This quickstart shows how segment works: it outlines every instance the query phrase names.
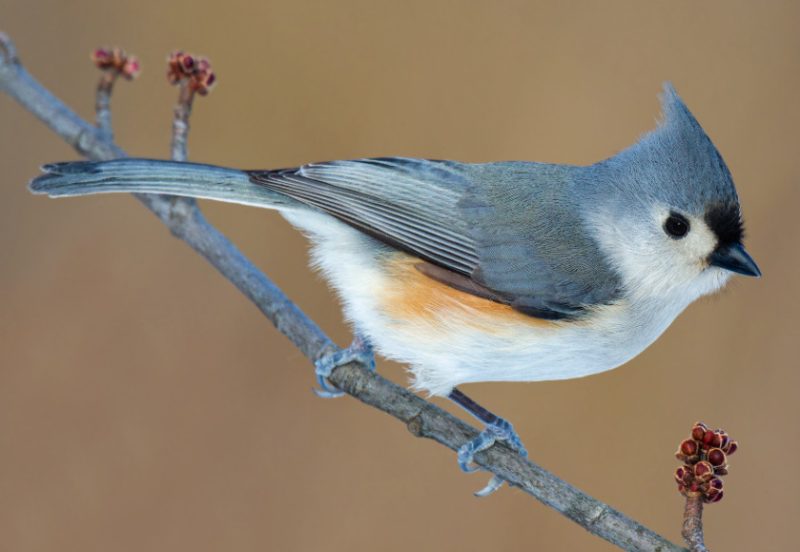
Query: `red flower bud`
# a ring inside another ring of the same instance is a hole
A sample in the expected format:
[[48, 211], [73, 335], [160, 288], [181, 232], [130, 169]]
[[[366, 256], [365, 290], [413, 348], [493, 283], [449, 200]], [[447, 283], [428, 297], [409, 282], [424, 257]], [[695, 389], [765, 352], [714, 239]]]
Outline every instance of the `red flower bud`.
[[684, 485], [688, 484], [691, 480], [693, 476], [691, 468], [687, 466], [681, 466], [675, 470], [675, 478], [678, 483]]
[[140, 65], [138, 61], [135, 57], [128, 58], [123, 67], [121, 73], [123, 77], [129, 80], [135, 79], [140, 74], [141, 70]]
[[696, 454], [698, 450], [698, 443], [694, 440], [690, 439], [686, 439], [681, 443], [679, 448], [680, 452], [681, 452], [687, 456], [691, 456]]
[[103, 48], [98, 48], [92, 53], [91, 58], [94, 63], [99, 67], [102, 68], [111, 60], [112, 56], [111, 52], [107, 49]]
[[691, 435], [692, 433], [692, 438], [700, 442], [703, 438], [707, 429], [708, 429], [706, 425], [701, 422], [696, 422], [692, 430]]
[[176, 84], [182, 81], [187, 82], [190, 90], [205, 96], [210, 90], [216, 80], [216, 76], [211, 70], [210, 62], [206, 59], [201, 57], [196, 57], [181, 51], [174, 51], [168, 59], [168, 66], [167, 77], [170, 84]]
[[708, 451], [707, 456], [708, 461], [715, 467], [725, 466], [726, 462], [726, 456], [722, 449], [718, 448], [713, 448]]
[[722, 499], [723, 493], [723, 482], [720, 477], [728, 474], [727, 457], [738, 449], [738, 443], [734, 440], [722, 429], [711, 430], [708, 426], [701, 422], [696, 422], [691, 431], [691, 438], [683, 440], [679, 446], [675, 456], [685, 464], [676, 469], [674, 477], [680, 492], [685, 496], [702, 496], [705, 503], [714, 503]]
[[710, 489], [722, 490], [723, 488], [723, 480], [718, 477], [712, 477], [707, 483], [707, 488]]
[[99, 48], [94, 51], [91, 56], [92, 60], [98, 68], [105, 71], [109, 70], [118, 74], [129, 80], [135, 78], [140, 73], [140, 68], [138, 60], [133, 56], [129, 56], [125, 51], [117, 47], [112, 48]]
[[700, 461], [694, 465], [693, 469], [695, 478], [702, 482], [708, 481], [713, 475], [713, 466], [707, 461]]
[[180, 67], [184, 73], [189, 74], [194, 70], [195, 64], [195, 59], [190, 55], [186, 54], [180, 56], [178, 60]]

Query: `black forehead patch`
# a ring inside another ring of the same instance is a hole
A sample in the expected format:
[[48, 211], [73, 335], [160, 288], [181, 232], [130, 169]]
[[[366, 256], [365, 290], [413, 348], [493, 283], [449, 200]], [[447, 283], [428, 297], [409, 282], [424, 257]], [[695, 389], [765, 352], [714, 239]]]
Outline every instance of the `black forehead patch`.
[[723, 246], [737, 243], [741, 243], [744, 233], [741, 215], [738, 204], [729, 203], [715, 205], [711, 207], [706, 211], [705, 220], [711, 229], [717, 236], [719, 245]]

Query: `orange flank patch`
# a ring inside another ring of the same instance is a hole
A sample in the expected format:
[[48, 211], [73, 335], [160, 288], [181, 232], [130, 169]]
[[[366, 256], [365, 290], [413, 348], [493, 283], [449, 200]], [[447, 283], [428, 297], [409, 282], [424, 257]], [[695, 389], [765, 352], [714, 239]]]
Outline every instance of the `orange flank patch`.
[[516, 326], [521, 324], [539, 327], [554, 327], [554, 322], [525, 315], [506, 305], [456, 289], [428, 276], [419, 270], [417, 266], [422, 260], [403, 253], [397, 253], [384, 266], [390, 279], [390, 284], [382, 293], [382, 306], [385, 313], [396, 320], [406, 322], [436, 322], [437, 318], [445, 317], [451, 323], [475, 326], [487, 331], [499, 330], [511, 325]]

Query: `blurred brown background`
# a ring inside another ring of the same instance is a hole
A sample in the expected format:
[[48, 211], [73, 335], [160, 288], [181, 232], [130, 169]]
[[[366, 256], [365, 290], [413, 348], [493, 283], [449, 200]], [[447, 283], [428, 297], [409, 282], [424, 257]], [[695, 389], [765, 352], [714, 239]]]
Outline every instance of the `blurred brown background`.
[[[84, 116], [91, 119], [96, 73], [87, 56], [95, 46], [119, 44], [140, 56], [145, 72], [137, 83], [119, 83], [113, 101], [117, 141], [132, 154], [166, 157], [174, 91], [163, 79], [165, 55], [176, 47], [207, 54], [219, 75], [219, 87], [196, 105], [189, 148], [193, 160], [252, 168], [285, 167], [317, 160], [383, 155], [403, 155], [476, 161], [516, 159], [590, 164], [628, 145], [655, 123], [661, 81], [671, 80], [724, 154], [740, 190], [749, 232], [747, 244], [766, 275], [760, 280], [736, 279], [723, 294], [692, 306], [655, 345], [623, 368], [586, 379], [554, 383], [473, 385], [466, 391], [514, 422], [536, 462], [678, 542], [682, 504], [672, 479], [674, 449], [696, 419], [725, 427], [741, 442], [721, 504], [707, 508], [708, 543], [717, 550], [782, 550], [795, 547], [800, 483], [794, 467], [798, 446], [798, 230], [800, 7], [796, 2], [707, 2], [251, 2], [145, 2], [2, 0], [0, 26], [14, 38], [27, 68]], [[314, 398], [311, 366], [238, 292], [130, 198], [111, 196], [55, 201], [29, 195], [24, 186], [43, 162], [76, 158], [69, 148], [8, 98], [0, 96], [0, 474], [0, 550], [150, 550], [611, 550], [609, 546], [518, 491], [505, 490], [486, 500], [470, 496], [487, 478], [462, 474], [451, 451], [411, 437], [401, 424], [352, 400], [325, 401]], [[333, 297], [305, 265], [306, 242], [274, 212], [208, 203], [204, 210], [219, 226], [342, 345], [350, 340]], [[396, 381], [406, 381], [401, 367], [379, 363], [380, 371]]]

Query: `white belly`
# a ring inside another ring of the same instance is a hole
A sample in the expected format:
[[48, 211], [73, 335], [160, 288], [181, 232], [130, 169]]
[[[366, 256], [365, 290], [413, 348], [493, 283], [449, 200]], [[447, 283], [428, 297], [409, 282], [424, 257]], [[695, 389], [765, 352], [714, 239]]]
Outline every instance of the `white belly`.
[[[464, 295], [426, 277], [416, 271], [399, 274], [396, 270], [405, 270], [403, 255], [327, 215], [304, 211], [282, 212], [288, 221], [308, 234], [313, 244], [312, 257], [314, 265], [322, 271], [341, 298], [346, 316], [359, 332], [367, 336], [381, 355], [409, 365], [415, 387], [437, 395], [445, 395], [454, 387], [464, 383], [484, 381], [534, 381], [576, 378], [608, 370], [627, 362], [651, 344], [686, 306], [689, 301], [667, 299], [637, 304], [638, 308], [622, 303], [604, 307], [576, 322], [551, 322], [528, 317], [492, 302]], [[422, 277], [424, 286], [418, 282], [409, 287], [408, 280]]]

